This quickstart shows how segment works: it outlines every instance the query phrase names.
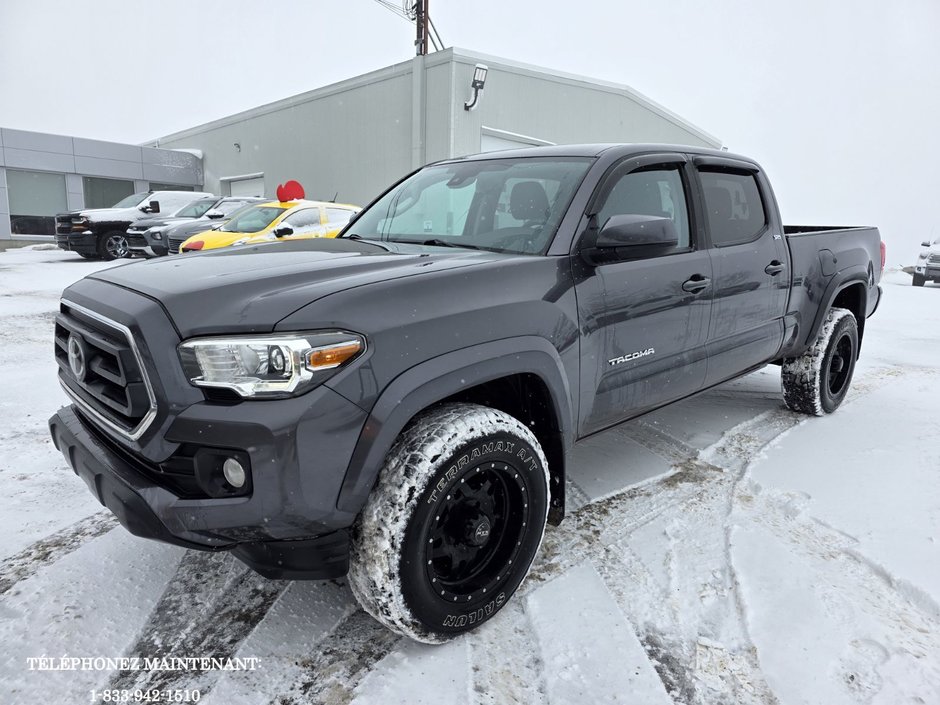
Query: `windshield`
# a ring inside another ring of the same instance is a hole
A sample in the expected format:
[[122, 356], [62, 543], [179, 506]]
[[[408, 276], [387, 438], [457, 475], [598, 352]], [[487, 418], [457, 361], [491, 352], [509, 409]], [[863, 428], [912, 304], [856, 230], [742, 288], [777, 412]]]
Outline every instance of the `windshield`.
[[575, 192], [593, 160], [585, 158], [535, 158], [481, 160], [444, 164], [423, 169], [390, 191], [360, 216], [343, 235], [370, 239], [463, 247], [516, 253], [539, 254], [546, 250]]
[[153, 192], [143, 192], [141, 193], [136, 193], [128, 196], [116, 203], [112, 208], [130, 208], [138, 205], [148, 197]]
[[255, 205], [255, 202], [235, 201], [224, 201], [215, 206], [214, 210], [216, 210], [226, 215], [233, 214], [247, 207], [251, 207]]
[[265, 228], [287, 209], [274, 206], [254, 206], [247, 209], [227, 222], [220, 230], [226, 232], [255, 233]]
[[215, 201], [215, 199], [199, 199], [188, 204], [174, 214], [177, 217], [197, 218], [203, 215], [212, 205]]

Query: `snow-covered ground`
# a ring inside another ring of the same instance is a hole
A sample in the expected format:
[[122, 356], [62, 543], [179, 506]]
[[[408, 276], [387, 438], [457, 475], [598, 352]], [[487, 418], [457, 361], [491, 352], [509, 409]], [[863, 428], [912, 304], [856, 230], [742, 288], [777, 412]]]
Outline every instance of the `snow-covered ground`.
[[[908, 274], [887, 274], [883, 304], [868, 326], [851, 396], [836, 414], [822, 419], [799, 417], [782, 407], [776, 367], [764, 370], [608, 432], [580, 446], [571, 461], [570, 514], [561, 527], [550, 528], [532, 575], [502, 614], [471, 635], [438, 647], [415, 644], [387, 632], [357, 607], [343, 581], [286, 583], [264, 580], [227, 556], [192, 552], [132, 537], [105, 514], [47, 439], [46, 419], [65, 399], [56, 382], [51, 337], [58, 295], [66, 284], [103, 266], [55, 250], [29, 249], [0, 252], [0, 383], [0, 556], [0, 703], [79, 703], [101, 688], [199, 688], [203, 704], [236, 705], [255, 703], [635, 703], [940, 704], [940, 287], [912, 288]], [[257, 669], [252, 671], [30, 671], [27, 658], [62, 657], [258, 657]]]

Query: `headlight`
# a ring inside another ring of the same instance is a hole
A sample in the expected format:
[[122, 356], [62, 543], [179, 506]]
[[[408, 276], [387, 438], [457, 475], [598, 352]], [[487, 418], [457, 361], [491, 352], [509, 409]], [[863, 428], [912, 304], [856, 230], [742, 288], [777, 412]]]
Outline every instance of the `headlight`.
[[927, 252], [920, 252], [918, 256], [919, 259], [926, 259], [927, 257]]
[[323, 382], [340, 368], [361, 354], [365, 349], [365, 339], [359, 335], [342, 331], [327, 331], [305, 334], [282, 334], [278, 335], [196, 339], [181, 343], [179, 353], [187, 377], [194, 386], [231, 389], [244, 398], [281, 398], [298, 395]]

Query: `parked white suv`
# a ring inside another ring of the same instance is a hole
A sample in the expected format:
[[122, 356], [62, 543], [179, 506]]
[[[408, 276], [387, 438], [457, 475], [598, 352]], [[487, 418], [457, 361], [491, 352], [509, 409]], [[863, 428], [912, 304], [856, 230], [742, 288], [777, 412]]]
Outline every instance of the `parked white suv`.
[[925, 241], [920, 244], [925, 248], [918, 256], [918, 259], [915, 265], [913, 277], [913, 285], [921, 287], [928, 281], [940, 283], [940, 238], [936, 238], [931, 245], [930, 241]]

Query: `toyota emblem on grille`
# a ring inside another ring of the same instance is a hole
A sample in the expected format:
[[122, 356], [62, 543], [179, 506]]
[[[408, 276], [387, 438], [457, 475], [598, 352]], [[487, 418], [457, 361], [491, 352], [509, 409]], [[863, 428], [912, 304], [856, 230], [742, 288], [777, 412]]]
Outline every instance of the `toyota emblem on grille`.
[[68, 337], [68, 359], [70, 368], [76, 379], [80, 382], [84, 380], [86, 369], [85, 351], [81, 341], [76, 335], [73, 334]]

